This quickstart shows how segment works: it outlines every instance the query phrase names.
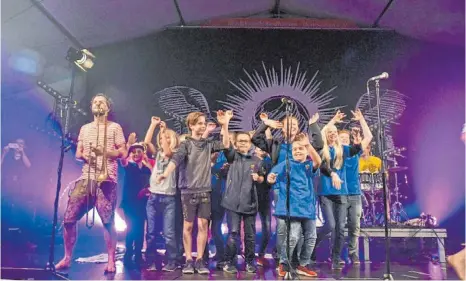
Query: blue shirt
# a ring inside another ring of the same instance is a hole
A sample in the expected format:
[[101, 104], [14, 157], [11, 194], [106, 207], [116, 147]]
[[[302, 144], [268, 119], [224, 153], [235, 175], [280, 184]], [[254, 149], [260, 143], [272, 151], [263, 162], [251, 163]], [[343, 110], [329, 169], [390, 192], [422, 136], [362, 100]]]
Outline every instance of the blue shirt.
[[321, 183], [317, 193], [324, 196], [331, 195], [348, 195], [348, 191], [346, 173], [346, 163], [349, 158], [355, 155], [361, 151], [361, 146], [349, 146], [343, 145], [343, 163], [341, 168], [337, 170], [333, 168], [333, 162], [335, 159], [335, 151], [334, 147], [329, 147], [332, 166], [333, 171], [337, 173], [340, 178], [343, 182], [341, 185], [341, 189], [337, 189], [333, 187], [331, 178], [323, 175], [321, 177]]
[[[286, 160], [286, 155], [288, 149], [288, 154], [289, 160], [291, 160], [293, 159], [292, 154], [292, 146], [291, 144], [289, 145], [285, 143], [281, 143], [283, 144], [280, 144], [280, 148], [278, 157], [277, 164], [279, 164], [284, 161]], [[289, 149], [286, 148], [290, 147], [289, 148]]]
[[[316, 218], [316, 200], [312, 179], [317, 174], [313, 170], [313, 165], [312, 161], [298, 162], [290, 158], [290, 174], [292, 175], [290, 179], [290, 216], [296, 218], [303, 218], [315, 220]], [[279, 194], [275, 207], [275, 216], [287, 216], [286, 207], [286, 184], [279, 184], [278, 190]], [[286, 176], [286, 163], [283, 161], [274, 167], [271, 172], [277, 174], [277, 182], [285, 182]]]
[[360, 152], [354, 156], [346, 159], [345, 162], [346, 176], [346, 180], [348, 192], [349, 195], [360, 195], [361, 193], [359, 175], [359, 164], [360, 156], [362, 153], [362, 151]]

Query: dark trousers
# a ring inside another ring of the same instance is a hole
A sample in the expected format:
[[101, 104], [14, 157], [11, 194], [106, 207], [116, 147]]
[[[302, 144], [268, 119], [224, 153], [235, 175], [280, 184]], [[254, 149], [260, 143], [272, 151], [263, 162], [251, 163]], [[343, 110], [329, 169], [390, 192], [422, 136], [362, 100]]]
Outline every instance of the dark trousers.
[[[271, 237], [271, 207], [270, 200], [269, 196], [264, 196], [264, 200], [259, 200], [258, 212], [260, 217], [261, 223], [262, 233], [262, 237], [259, 250], [258, 252], [260, 257], [263, 257], [264, 255]], [[267, 200], [269, 201], [264, 201]]]
[[[336, 263], [339, 262], [344, 240], [345, 221], [346, 217], [347, 209], [346, 196], [337, 196], [331, 197], [323, 196], [319, 196], [319, 201], [325, 223], [319, 230], [317, 234], [316, 244], [315, 249], [318, 245], [328, 234], [332, 234], [332, 261]], [[313, 258], [315, 258], [315, 254], [313, 254]]]
[[225, 251], [225, 260], [228, 262], [234, 263], [236, 259], [238, 251], [238, 247], [240, 239], [241, 221], [243, 220], [244, 224], [245, 242], [245, 259], [246, 263], [251, 264], [253, 263], [255, 256], [255, 220], [256, 214], [249, 215], [237, 213], [232, 211], [227, 211], [227, 218], [229, 222], [229, 235]]
[[124, 209], [125, 219], [126, 227], [127, 225], [125, 242], [126, 248], [126, 255], [128, 256], [137, 255], [135, 256], [141, 255], [141, 253], [144, 241], [144, 226], [146, 217], [143, 208], [128, 208]]
[[216, 254], [217, 260], [223, 260], [225, 253], [224, 249], [225, 247], [225, 243], [221, 228], [224, 219], [225, 213], [225, 209], [221, 206], [222, 194], [214, 190], [211, 192], [212, 198], [212, 203], [211, 220], [212, 218], [211, 227], [212, 238], [216, 248]]

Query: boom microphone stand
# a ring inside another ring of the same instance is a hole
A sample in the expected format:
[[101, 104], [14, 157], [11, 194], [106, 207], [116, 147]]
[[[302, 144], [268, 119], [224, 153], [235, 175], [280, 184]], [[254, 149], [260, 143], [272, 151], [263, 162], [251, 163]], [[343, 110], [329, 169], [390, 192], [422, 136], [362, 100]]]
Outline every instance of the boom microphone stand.
[[291, 260], [292, 258], [290, 255], [290, 231], [291, 227], [290, 208], [290, 171], [291, 173], [290, 166], [289, 151], [291, 146], [290, 141], [291, 143], [291, 117], [292, 105], [291, 101], [290, 101], [285, 98], [281, 99], [285, 104], [285, 109], [287, 126], [285, 139], [286, 143], [286, 149], [287, 149], [285, 158], [286, 174], [286, 208], [287, 212], [286, 225], [287, 229], [286, 246], [286, 252], [288, 264], [288, 271], [283, 279], [290, 280], [295, 279], [297, 275], [293, 271]]
[[[382, 79], [389, 78], [387, 73], [387, 77], [375, 79], [376, 95], [376, 100], [378, 132], [377, 133], [378, 139], [377, 139], [381, 160], [381, 168], [383, 188], [384, 211], [385, 225], [384, 223], [385, 233], [386, 268], [386, 272], [383, 276], [383, 280], [393, 280], [390, 268], [390, 240], [389, 233], [388, 198], [388, 192], [385, 166], [385, 157], [384, 150], [385, 152], [384, 137], [384, 127], [383, 127], [380, 109], [381, 109], [380, 96], [380, 89], [379, 80]], [[369, 97], [368, 95], [368, 100], [370, 100]], [[369, 90], [368, 93], [369, 96]]]

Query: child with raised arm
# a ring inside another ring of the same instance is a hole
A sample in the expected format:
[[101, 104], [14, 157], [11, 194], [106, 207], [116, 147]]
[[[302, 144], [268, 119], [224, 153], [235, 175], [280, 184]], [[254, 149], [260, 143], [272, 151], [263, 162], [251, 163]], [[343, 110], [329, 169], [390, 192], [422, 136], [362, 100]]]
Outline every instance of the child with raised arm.
[[[181, 191], [182, 204], [184, 221], [183, 228], [183, 241], [186, 258], [186, 262], [183, 269], [183, 273], [188, 274], [192, 274], [196, 271], [200, 274], [209, 274], [209, 270], [202, 259], [207, 241], [208, 231], [208, 223], [211, 213], [211, 154], [217, 152], [224, 150], [230, 146], [230, 142], [228, 136], [228, 124], [233, 115], [232, 111], [217, 111], [217, 121], [222, 127], [222, 141], [207, 140], [202, 137], [206, 129], [206, 119], [205, 114], [198, 112], [193, 112], [187, 115], [186, 124], [190, 132], [190, 136], [181, 144], [177, 152], [173, 155], [171, 160], [164, 172], [157, 177], [157, 182], [161, 182], [169, 177], [175, 170], [178, 165], [185, 164], [184, 169], [179, 170], [179, 182], [178, 187]], [[194, 220], [197, 217], [198, 224], [197, 245], [197, 259], [195, 265], [192, 258], [192, 231]]]
[[[321, 163], [321, 159], [319, 155], [309, 142], [307, 135], [301, 134], [294, 139], [292, 146], [292, 158], [289, 162], [290, 172], [290, 195], [289, 199], [290, 207], [289, 211], [290, 221], [290, 234], [289, 253], [292, 254], [301, 236], [304, 236], [304, 243], [298, 258], [299, 264], [296, 269], [298, 274], [311, 277], [318, 276], [315, 272], [310, 269], [310, 260], [315, 244], [316, 236], [316, 203], [312, 177], [316, 175], [317, 170]], [[287, 190], [286, 185], [279, 184], [273, 187], [278, 188], [279, 194], [274, 214], [281, 225], [286, 225], [287, 214]], [[284, 161], [273, 167], [266, 180], [271, 184], [286, 181], [287, 173], [286, 161]], [[278, 271], [279, 277], [284, 277], [286, 273], [290, 271], [290, 259], [287, 255], [287, 247], [286, 238], [276, 247], [281, 247], [280, 252], [280, 262]], [[285, 238], [287, 234], [287, 229], [285, 226], [284, 231]], [[312, 160], [308, 160], [308, 156], [311, 156]]]

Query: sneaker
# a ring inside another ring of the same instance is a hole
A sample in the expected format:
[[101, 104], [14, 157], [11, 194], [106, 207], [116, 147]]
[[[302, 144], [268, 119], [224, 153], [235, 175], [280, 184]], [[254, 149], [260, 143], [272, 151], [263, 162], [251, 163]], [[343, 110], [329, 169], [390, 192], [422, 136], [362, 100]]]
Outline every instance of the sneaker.
[[352, 254], [351, 253], [349, 258], [351, 262], [351, 263], [357, 265], [355, 264], [360, 264], [360, 260], [358, 255], [355, 253]]
[[226, 263], [224, 267], [223, 266], [223, 271], [227, 273], [234, 274], [238, 273], [237, 272], [237, 268], [230, 263]]
[[199, 274], [209, 274], [210, 272], [210, 271], [207, 267], [205, 262], [201, 259], [200, 259], [196, 261], [195, 268]]
[[343, 269], [343, 265], [340, 263], [332, 263], [332, 270], [339, 270]]
[[182, 270], [182, 273], [185, 274], [194, 274], [194, 264], [193, 260], [187, 260]]
[[172, 272], [176, 270], [177, 268], [177, 266], [175, 262], [171, 261], [167, 263], [162, 269], [162, 271], [168, 272]]
[[[332, 258], [328, 258], [327, 262], [331, 264], [333, 264], [333, 262]], [[342, 259], [340, 259], [339, 264], [343, 264], [343, 265], [347, 263]]]
[[278, 273], [279, 277], [285, 277], [285, 276], [288, 271], [288, 266], [284, 265], [285, 264], [280, 264], [278, 268]]
[[301, 265], [297, 266], [297, 274], [306, 276], [311, 277], [317, 277], [317, 273], [316, 272], [311, 270], [308, 266], [299, 266]]
[[263, 256], [259, 256], [261, 257], [258, 257], [256, 263], [257, 261], [257, 266], [261, 266], [262, 268], [266, 263], [267, 265], [267, 261]]
[[225, 261], [219, 260], [221, 261], [217, 261], [216, 268], [219, 270], [223, 270], [224, 266], [225, 268], [226, 262], [227, 261]]
[[147, 269], [147, 271], [157, 271], [157, 268], [155, 263], [151, 263], [151, 264]]
[[247, 263], [246, 266], [246, 272], [249, 273], [256, 273], [257, 269], [255, 265], [252, 263]]

